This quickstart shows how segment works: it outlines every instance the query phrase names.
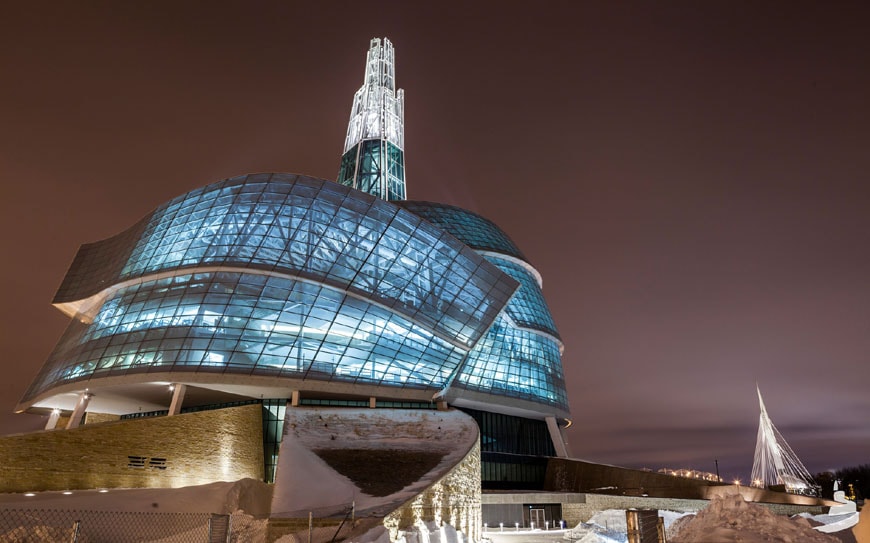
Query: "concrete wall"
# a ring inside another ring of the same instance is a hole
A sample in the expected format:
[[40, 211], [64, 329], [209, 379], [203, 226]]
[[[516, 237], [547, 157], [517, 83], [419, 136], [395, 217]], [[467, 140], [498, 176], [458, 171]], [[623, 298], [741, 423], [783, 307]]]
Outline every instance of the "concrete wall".
[[264, 478], [262, 436], [262, 407], [256, 404], [231, 408], [185, 414], [172, 417], [155, 417], [85, 425], [71, 430], [63, 429], [0, 437], [0, 492], [9, 493], [33, 491], [66, 490], [102, 488], [168, 488], [250, 478], [260, 479]]

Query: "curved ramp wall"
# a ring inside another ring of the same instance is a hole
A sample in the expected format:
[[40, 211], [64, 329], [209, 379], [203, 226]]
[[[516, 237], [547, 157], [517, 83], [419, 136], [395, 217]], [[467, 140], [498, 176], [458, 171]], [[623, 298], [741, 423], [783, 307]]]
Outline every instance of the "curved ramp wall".
[[309, 512], [321, 526], [338, 525], [353, 506], [356, 518], [366, 524], [366, 519], [384, 524], [395, 540], [399, 530], [411, 530], [420, 522], [446, 522], [477, 539], [480, 521], [480, 454], [478, 429], [472, 418], [458, 410], [439, 411], [382, 409], [297, 408], [287, 410], [273, 496], [270, 533], [274, 536], [295, 531], [306, 531]]

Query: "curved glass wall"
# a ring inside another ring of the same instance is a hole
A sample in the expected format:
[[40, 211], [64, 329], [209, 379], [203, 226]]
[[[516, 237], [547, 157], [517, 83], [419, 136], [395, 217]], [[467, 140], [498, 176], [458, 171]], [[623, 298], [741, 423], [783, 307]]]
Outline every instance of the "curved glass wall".
[[[193, 191], [162, 206], [131, 230], [140, 232], [132, 249], [120, 250], [115, 239], [84, 247], [87, 256], [78, 259], [55, 299], [56, 303], [83, 298], [105, 289], [110, 277], [102, 270], [97, 283], [88, 280], [91, 270], [103, 269], [109, 261], [117, 267], [113, 284], [161, 272], [206, 266], [240, 267], [283, 272], [311, 279], [368, 297], [437, 332], [444, 338], [466, 348], [474, 346], [517, 287], [516, 282], [442, 230], [389, 203], [335, 183], [286, 174], [259, 174], [234, 178]], [[129, 231], [118, 237], [130, 240]], [[120, 251], [126, 259], [116, 258]]]
[[506, 273], [519, 282], [521, 286], [507, 306], [507, 312], [514, 321], [521, 326], [530, 328], [545, 332], [557, 338], [559, 335], [544, 298], [540, 287], [535, 279], [528, 270], [512, 261], [497, 258], [487, 255], [488, 259]]
[[290, 278], [251, 274], [218, 272], [189, 274], [145, 282], [120, 290], [104, 304], [92, 322], [84, 324], [74, 321], [45, 366], [51, 370], [39, 376], [27, 396], [34, 396], [50, 386], [93, 377], [157, 371], [256, 374], [418, 388], [442, 388], [466, 353], [408, 320], [381, 307], [329, 287]]
[[518, 398], [567, 410], [558, 335], [533, 269], [516, 260], [523, 256], [505, 233], [488, 220], [459, 208], [421, 202], [388, 202], [331, 182], [287, 174], [257, 174], [225, 180], [173, 199], [120, 235], [81, 248], [54, 301], [60, 308], [83, 312], [73, 321], [24, 398], [32, 400], [56, 386], [103, 377], [156, 372], [194, 372], [202, 374], [258, 375], [431, 390], [471, 390], [504, 398]]
[[567, 410], [568, 405], [561, 359], [561, 346], [558, 333], [537, 279], [529, 268], [509, 258], [498, 258], [497, 253], [525, 261], [522, 254], [510, 238], [494, 223], [474, 213], [454, 206], [426, 202], [410, 201], [398, 204], [443, 228], [471, 247], [486, 252], [485, 258], [520, 283], [520, 287], [509, 302], [504, 312], [492, 326], [485, 337], [469, 354], [453, 385], [457, 387], [502, 396], [522, 398], [533, 402], [546, 403]]
[[535, 402], [552, 404], [567, 411], [568, 407], [559, 344], [552, 339], [527, 330], [516, 328], [505, 317], [500, 317], [482, 341], [469, 354], [456, 381], [455, 386], [502, 396], [521, 398]]
[[499, 252], [526, 261], [525, 257], [511, 239], [496, 225], [491, 221], [473, 212], [454, 206], [436, 203], [416, 201], [404, 201], [395, 203], [445, 230], [473, 249]]

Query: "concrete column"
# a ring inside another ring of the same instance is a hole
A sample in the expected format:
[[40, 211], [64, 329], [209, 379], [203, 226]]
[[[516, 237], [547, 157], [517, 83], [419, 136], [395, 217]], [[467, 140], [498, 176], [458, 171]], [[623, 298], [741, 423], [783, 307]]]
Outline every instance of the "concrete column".
[[373, 409], [376, 408], [376, 397], [373, 396], [369, 398], [369, 408]]
[[554, 446], [557, 457], [565, 458], [569, 457], [567, 446], [563, 438], [562, 434], [555, 417], [546, 417], [546, 421], [549, 433]]
[[293, 407], [298, 407], [300, 398], [300, 395], [298, 390], [293, 390], [291, 394], [291, 401], [290, 405]]
[[168, 415], [171, 416], [178, 415], [181, 410], [183, 401], [186, 391], [186, 385], [177, 383], [172, 385], [173, 387], [173, 394]]
[[73, 429], [79, 427], [80, 424], [90, 400], [93, 395], [86, 392], [81, 393], [68, 423], [65, 429]]
[[445, 411], [448, 410], [448, 403], [446, 400], [440, 399], [436, 401], [436, 406], [437, 410], [441, 411]]
[[61, 411], [60, 409], [53, 409], [45, 426], [45, 430], [52, 430], [56, 428], [58, 421], [60, 417]]

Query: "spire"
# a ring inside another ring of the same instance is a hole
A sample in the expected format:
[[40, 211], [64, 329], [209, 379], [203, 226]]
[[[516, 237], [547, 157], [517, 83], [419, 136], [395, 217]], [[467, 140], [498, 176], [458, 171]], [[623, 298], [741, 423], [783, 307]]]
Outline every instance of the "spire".
[[818, 490], [810, 474], [773, 424], [769, 417], [758, 386], [757, 387], [760, 411], [759, 425], [752, 474], [751, 486], [766, 487], [782, 485], [787, 492], [803, 494], [816, 495]]
[[396, 90], [395, 79], [395, 55], [392, 43], [387, 39], [373, 38], [368, 52], [363, 86], [355, 93], [338, 178], [339, 183], [374, 195], [386, 200], [402, 200], [406, 198], [404, 163], [404, 90]]

